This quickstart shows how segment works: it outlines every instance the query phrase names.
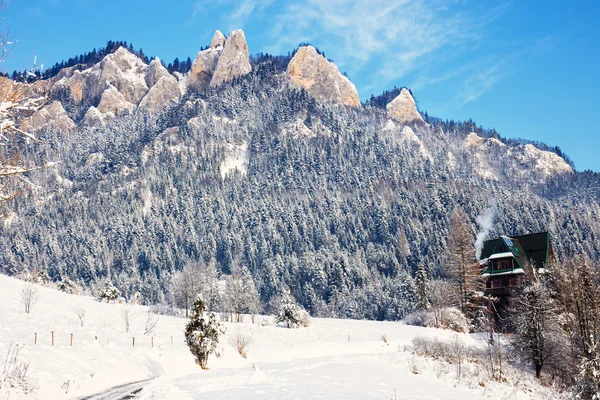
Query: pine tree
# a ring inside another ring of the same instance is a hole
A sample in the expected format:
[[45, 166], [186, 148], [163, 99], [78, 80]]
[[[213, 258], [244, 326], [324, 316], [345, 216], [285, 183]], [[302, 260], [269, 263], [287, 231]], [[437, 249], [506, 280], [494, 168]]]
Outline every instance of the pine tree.
[[429, 308], [429, 294], [428, 275], [424, 266], [421, 262], [418, 266], [415, 278], [416, 294], [417, 299], [418, 303], [418, 309], [425, 310]]
[[186, 327], [185, 335], [187, 344], [200, 367], [206, 371], [208, 356], [213, 353], [219, 358], [220, 354], [218, 350], [219, 336], [225, 333], [225, 328], [218, 322], [215, 314], [211, 312], [208, 316], [204, 316], [205, 306], [201, 296], [198, 296], [193, 306], [189, 322]]

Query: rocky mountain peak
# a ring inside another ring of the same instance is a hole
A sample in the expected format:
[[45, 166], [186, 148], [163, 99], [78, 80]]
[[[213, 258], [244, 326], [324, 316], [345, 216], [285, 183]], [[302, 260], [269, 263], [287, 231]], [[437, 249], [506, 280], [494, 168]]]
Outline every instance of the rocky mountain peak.
[[234, 30], [226, 40], [211, 81], [211, 86], [219, 85], [223, 82], [228, 81], [238, 76], [248, 74], [251, 70], [251, 66], [249, 60], [249, 54], [245, 36], [243, 30]]
[[161, 60], [157, 57], [151, 61], [147, 68], [145, 76], [145, 80], [148, 87], [152, 87], [158, 82], [160, 78], [170, 76], [168, 70], [162, 65]]
[[403, 88], [398, 96], [387, 105], [386, 108], [389, 116], [393, 119], [403, 122], [410, 122], [417, 121], [424, 122], [418, 111], [413, 97], [407, 88]]
[[193, 63], [189, 73], [187, 85], [188, 89], [195, 91], [201, 91], [210, 86], [215, 86], [241, 75], [245, 75], [251, 71], [248, 48], [243, 30], [233, 30], [226, 39], [220, 31], [216, 31], [209, 48], [199, 52]]
[[307, 90], [309, 94], [318, 99], [329, 101], [355, 107], [360, 105], [360, 100], [356, 88], [348, 78], [341, 73], [336, 65], [326, 59], [323, 55], [319, 54], [313, 46], [304, 46], [299, 48], [294, 56], [288, 65], [287, 73], [294, 84]]
[[221, 31], [217, 30], [216, 30], [209, 46], [210, 48], [214, 48], [225, 45], [226, 38]]

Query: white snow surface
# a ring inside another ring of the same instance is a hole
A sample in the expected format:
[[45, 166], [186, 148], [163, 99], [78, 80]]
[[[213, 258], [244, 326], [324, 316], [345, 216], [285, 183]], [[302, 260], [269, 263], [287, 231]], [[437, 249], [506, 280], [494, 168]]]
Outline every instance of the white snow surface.
[[225, 153], [225, 158], [220, 167], [221, 176], [224, 178], [235, 170], [237, 170], [243, 175], [247, 174], [247, 168], [249, 156], [248, 151], [248, 144], [244, 142], [240, 144], [227, 143]]
[[[161, 316], [154, 334], [154, 348], [151, 337], [142, 335], [148, 309], [144, 306], [101, 303], [90, 297], [66, 294], [50, 288], [39, 287], [40, 299], [30, 314], [25, 314], [20, 299], [20, 292], [28, 283], [0, 275], [0, 365], [5, 359], [9, 346], [21, 346], [19, 361], [31, 363], [26, 382], [34, 390], [26, 395], [20, 387], [1, 386], [0, 399], [55, 399], [74, 398], [102, 392], [119, 385], [155, 378], [146, 383], [136, 399], [333, 399], [391, 399], [396, 391], [397, 399], [540, 399], [541, 392], [534, 387], [516, 388], [506, 384], [487, 382], [480, 387], [478, 378], [457, 382], [454, 367], [404, 351], [414, 336], [437, 337], [450, 340], [455, 334], [447, 331], [409, 326], [399, 322], [386, 322], [322, 319], [315, 318], [308, 328], [290, 329], [272, 324], [272, 317], [258, 317], [253, 325], [248, 315], [242, 324], [225, 323], [228, 332], [221, 339], [223, 357], [209, 357], [209, 371], [203, 371], [195, 363], [184, 341], [185, 318]], [[229, 343], [237, 331], [251, 336], [247, 359], [242, 358]], [[128, 306], [131, 314], [131, 333], [126, 333], [121, 311]], [[86, 312], [82, 328], [75, 312], [75, 308], [83, 308]], [[467, 342], [475, 342], [471, 336], [459, 334]], [[55, 331], [55, 345], [51, 346], [51, 331]], [[413, 374], [415, 362], [419, 365], [419, 374]], [[37, 345], [32, 342], [37, 331]], [[73, 346], [68, 345], [73, 332]]]

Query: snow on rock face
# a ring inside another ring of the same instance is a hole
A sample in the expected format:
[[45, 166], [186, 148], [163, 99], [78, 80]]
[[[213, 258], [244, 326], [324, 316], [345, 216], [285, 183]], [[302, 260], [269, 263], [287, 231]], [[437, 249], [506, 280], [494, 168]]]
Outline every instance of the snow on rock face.
[[20, 126], [20, 129], [27, 131], [35, 131], [47, 127], [51, 127], [63, 132], [72, 132], [76, 127], [74, 122], [67, 114], [62, 105], [59, 101], [54, 101], [36, 112], [30, 117], [23, 121]]
[[293, 83], [307, 90], [310, 95], [319, 99], [356, 107], [360, 105], [360, 100], [356, 88], [348, 78], [341, 74], [337, 66], [318, 53], [313, 46], [303, 46], [298, 49], [288, 66], [287, 73]]
[[136, 56], [121, 46], [117, 51], [106, 56], [102, 61], [91, 68], [87, 84], [88, 93], [86, 97], [93, 98], [103, 92], [106, 88], [107, 84], [114, 86], [123, 96], [127, 101], [133, 104], [138, 104], [141, 99], [146, 93], [149, 90], [145, 80], [147, 66]]
[[400, 94], [385, 107], [390, 117], [396, 120], [404, 122], [410, 122], [417, 121], [424, 122], [420, 114], [418, 113], [414, 99], [410, 93], [406, 88], [403, 88]]
[[232, 79], [238, 76], [248, 74], [251, 70], [248, 49], [244, 33], [242, 30], [234, 30], [227, 39], [220, 31], [216, 31], [214, 35], [209, 48], [199, 52], [188, 75], [187, 85], [188, 89], [195, 91], [201, 91], [205, 89], [209, 86], [215, 86]]
[[563, 158], [552, 152], [541, 150], [530, 144], [513, 146], [508, 146], [496, 138], [483, 138], [472, 132], [464, 139], [463, 146], [472, 153], [471, 159], [476, 173], [484, 178], [496, 180], [509, 179], [516, 179], [537, 182], [542, 182], [553, 176], [573, 172], [572, 168]]
[[83, 127], [98, 127], [106, 125], [105, 116], [97, 108], [92, 106], [87, 111], [84, 116], [79, 125]]
[[282, 128], [282, 134], [284, 135], [288, 134], [294, 137], [301, 137], [309, 138], [317, 136], [314, 132], [305, 125], [305, 120], [301, 118], [297, 118], [295, 121], [286, 123]]
[[394, 141], [396, 143], [405, 148], [412, 149], [411, 154], [423, 160], [432, 159], [431, 153], [427, 149], [422, 141], [411, 127], [407, 126], [403, 126], [401, 130], [399, 126], [394, 121], [388, 120], [383, 130], [389, 133]]
[[248, 157], [249, 159], [248, 149], [248, 145], [245, 141], [244, 143], [238, 144], [227, 143], [226, 148], [225, 154], [225, 158], [220, 167], [221, 176], [224, 178], [235, 170], [239, 171], [243, 175], [247, 174]]
[[541, 150], [530, 144], [526, 144], [524, 147], [524, 154], [525, 158], [533, 163], [535, 171], [542, 176], [547, 177], [558, 174], [569, 173], [573, 172], [572, 168], [563, 158], [552, 152]]

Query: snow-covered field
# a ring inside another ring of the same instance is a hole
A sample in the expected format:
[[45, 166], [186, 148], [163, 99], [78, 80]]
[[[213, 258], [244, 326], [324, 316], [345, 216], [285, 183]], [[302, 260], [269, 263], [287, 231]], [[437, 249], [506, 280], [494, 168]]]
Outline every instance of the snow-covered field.
[[[20, 346], [19, 362], [30, 363], [26, 381], [31, 391], [25, 395], [22, 384], [15, 387], [4, 384], [0, 390], [0, 399], [51, 399], [76, 398], [101, 392], [111, 387], [152, 378], [137, 396], [141, 399], [300, 399], [313, 398], [336, 399], [385, 399], [434, 399], [531, 399], [550, 396], [530, 380], [526, 380], [516, 388], [507, 384], [484, 381], [483, 377], [457, 380], [455, 367], [440, 361], [419, 357], [404, 349], [416, 335], [452, 339], [454, 334], [446, 331], [408, 326], [401, 323], [326, 319], [314, 319], [309, 328], [291, 329], [273, 325], [271, 317], [257, 317], [257, 324], [251, 324], [249, 316], [243, 324], [226, 324], [227, 332], [222, 340], [224, 351], [222, 358], [209, 357], [209, 371], [202, 371], [195, 363], [184, 341], [183, 333], [186, 319], [161, 315], [153, 336], [143, 334], [147, 317], [147, 307], [101, 303], [90, 297], [70, 295], [52, 289], [39, 287], [40, 299], [29, 314], [24, 313], [20, 298], [21, 289], [28, 283], [0, 275], [0, 377], [9, 347]], [[229, 343], [237, 331], [251, 337], [247, 359], [242, 358]], [[126, 306], [130, 309], [131, 331], [127, 334], [122, 313]], [[84, 326], [80, 325], [75, 309], [85, 309]], [[460, 335], [467, 342], [477, 342], [472, 337]], [[51, 330], [55, 335], [55, 345], [51, 345]], [[258, 321], [272, 322], [263, 327]], [[32, 343], [37, 332], [37, 344]], [[71, 332], [74, 343], [70, 347]]]

